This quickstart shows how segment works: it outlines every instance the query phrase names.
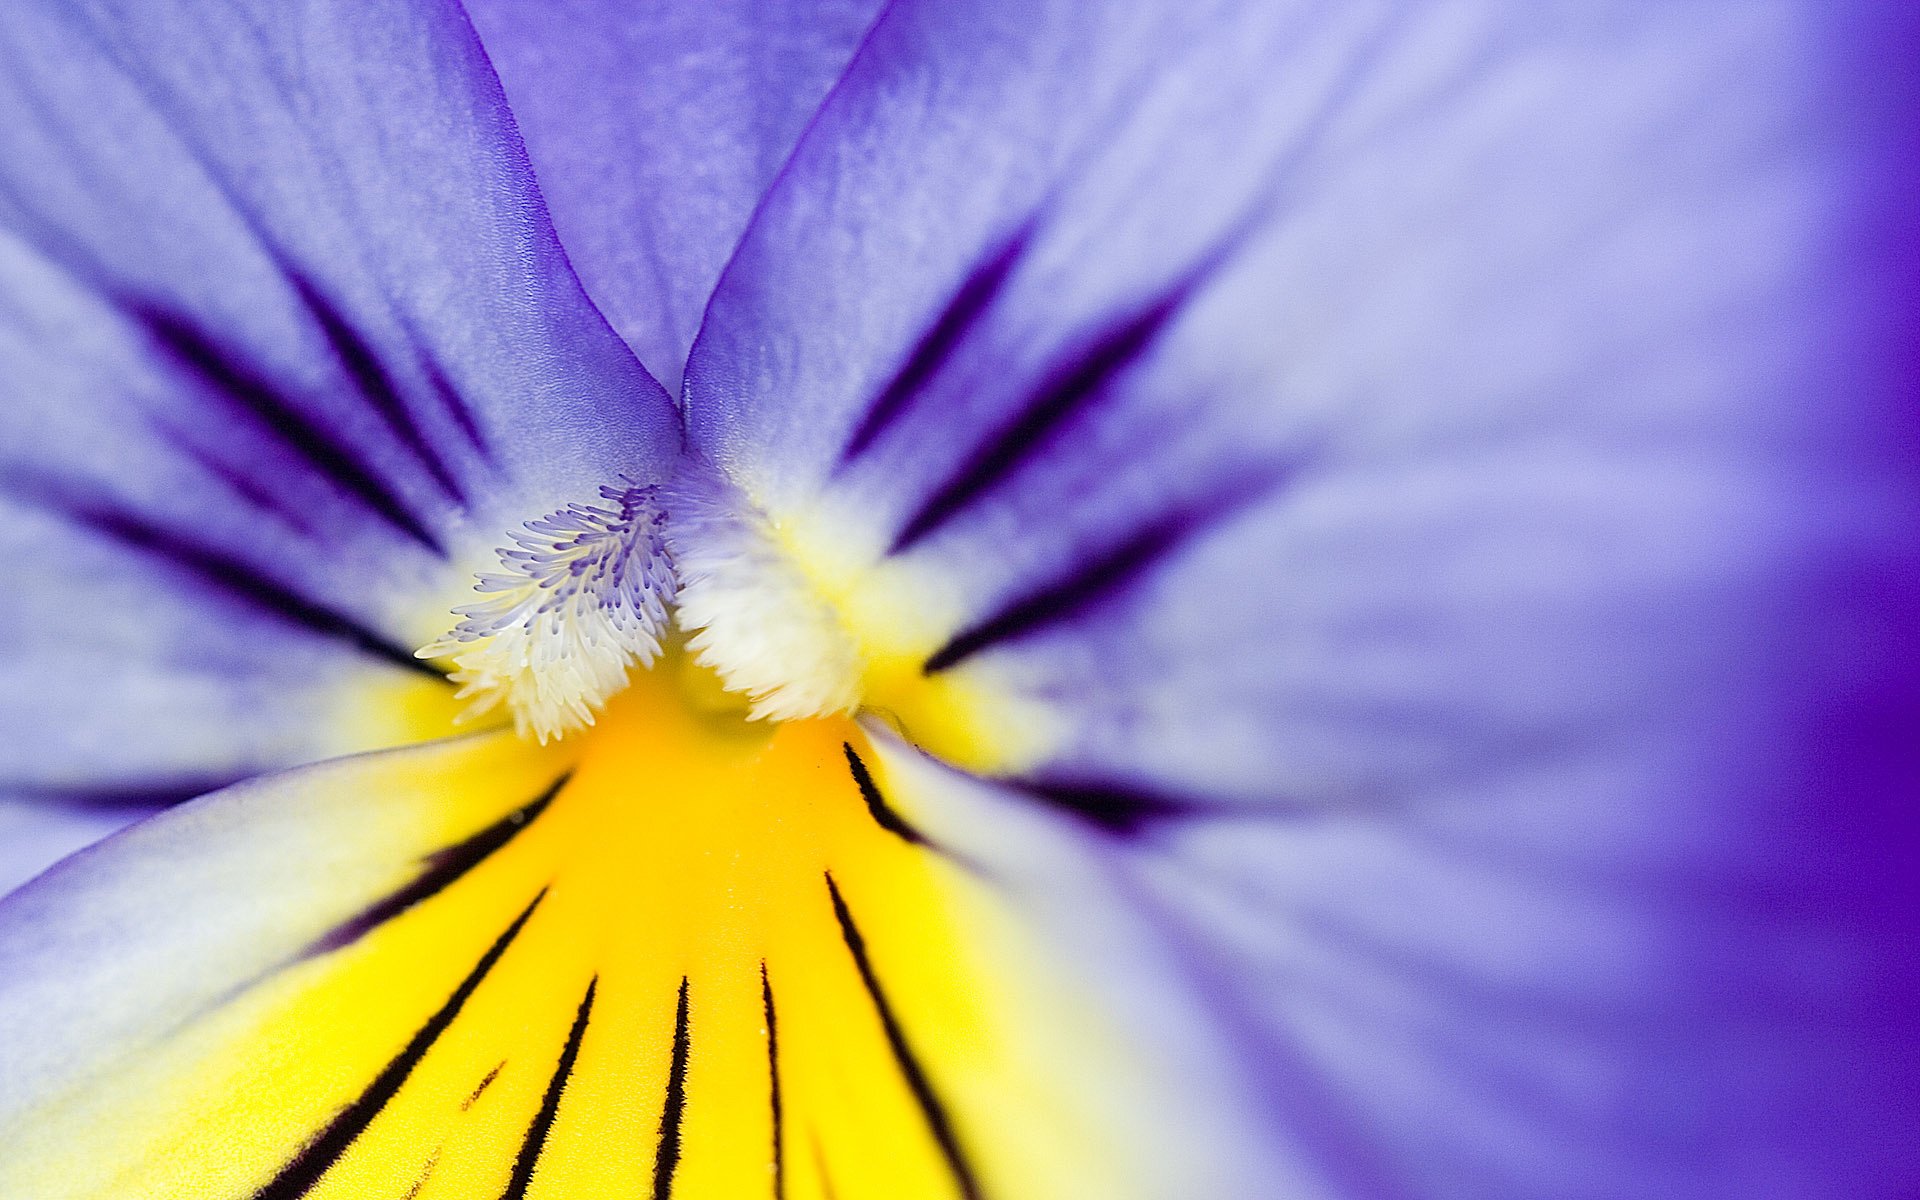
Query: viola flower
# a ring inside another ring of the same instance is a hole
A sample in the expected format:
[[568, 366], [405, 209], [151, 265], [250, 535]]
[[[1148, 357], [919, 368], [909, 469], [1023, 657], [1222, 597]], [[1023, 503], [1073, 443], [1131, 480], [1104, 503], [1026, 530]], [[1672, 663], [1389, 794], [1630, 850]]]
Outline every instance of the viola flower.
[[19, 873], [56, 841], [163, 807], [0, 901], [0, 1196], [273, 1198], [1870, 1197], [1914, 1192], [1915, 1056], [1916, 536], [1913, 18], [1850, 2], [1645, 6], [1017, 3], [1012, 0], [509, 4], [504, 0], [13, 0], [0, 9], [1, 777]]

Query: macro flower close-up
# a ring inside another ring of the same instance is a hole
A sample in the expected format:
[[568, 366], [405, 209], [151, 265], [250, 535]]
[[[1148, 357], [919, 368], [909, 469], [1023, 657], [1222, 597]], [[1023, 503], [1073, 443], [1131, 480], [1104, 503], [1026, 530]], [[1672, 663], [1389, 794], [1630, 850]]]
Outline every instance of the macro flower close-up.
[[1920, 16], [1866, 2], [1330, 4], [1314, 0], [5, 0], [0, 25], [0, 1200], [1433, 1200], [1888, 1200], [1920, 1194], [1920, 240]]

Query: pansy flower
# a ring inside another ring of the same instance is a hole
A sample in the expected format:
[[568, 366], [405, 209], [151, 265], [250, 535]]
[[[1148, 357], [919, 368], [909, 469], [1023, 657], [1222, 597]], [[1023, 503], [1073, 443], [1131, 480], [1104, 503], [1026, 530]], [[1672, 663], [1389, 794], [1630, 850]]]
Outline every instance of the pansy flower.
[[0, 903], [0, 1197], [709, 1198], [1875, 1197], [1916, 1190], [1915, 572], [1914, 19], [1872, 4], [1180, 3], [372, 0], [11, 0], [0, 9], [0, 780], [17, 874], [60, 840], [165, 809], [53, 867]]

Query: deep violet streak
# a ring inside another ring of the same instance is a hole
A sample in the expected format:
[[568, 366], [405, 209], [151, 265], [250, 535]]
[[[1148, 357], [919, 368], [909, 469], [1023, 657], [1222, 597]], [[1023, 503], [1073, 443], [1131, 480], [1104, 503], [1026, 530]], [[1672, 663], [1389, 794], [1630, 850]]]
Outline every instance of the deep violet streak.
[[397, 496], [372, 468], [293, 400], [280, 394], [262, 370], [247, 362], [232, 347], [223, 347], [186, 319], [149, 302], [127, 301], [125, 306], [179, 365], [208, 385], [210, 396], [224, 396], [343, 492], [355, 496], [374, 513], [440, 557], [446, 557], [446, 547]]
[[766, 964], [763, 959], [760, 966], [764, 1020], [767, 1034], [769, 1085], [769, 1099], [772, 1122], [772, 1152], [775, 1200], [785, 1200], [784, 1106], [781, 1083], [777, 1011]]
[[992, 253], [966, 279], [942, 313], [926, 331], [901, 367], [874, 401], [842, 452], [843, 465], [865, 452], [885, 429], [891, 426], [940, 370], [985, 315], [1025, 250], [1031, 230], [1023, 227]]
[[1048, 444], [1069, 421], [1111, 391], [1114, 381], [1146, 353], [1181, 307], [1190, 289], [1185, 282], [1140, 312], [1103, 333], [1051, 370], [1003, 428], [988, 436], [904, 524], [888, 552], [901, 554], [960, 514]]
[[391, 375], [376, 352], [331, 299], [310, 278], [289, 269], [288, 276], [325, 335], [340, 362], [361, 394], [381, 417], [394, 436], [407, 447], [450, 498], [465, 507], [469, 501], [452, 472], [419, 427]]
[[400, 668], [445, 682], [446, 675], [405, 648], [348, 616], [302, 596], [287, 585], [226, 552], [161, 527], [100, 500], [80, 497], [69, 487], [50, 481], [27, 481], [17, 478], [7, 481], [8, 492], [148, 556], [196, 575], [209, 585], [261, 611], [316, 634], [342, 642]]
[[878, 787], [865, 763], [849, 743], [843, 743], [843, 751], [852, 776], [874, 821], [882, 828], [911, 844], [926, 845], [927, 839], [891, 807]]
[[656, 1147], [653, 1181], [653, 1200], [670, 1200], [675, 1172], [682, 1153], [682, 1131], [686, 1102], [686, 1079], [690, 1054], [689, 981], [684, 976], [679, 987], [670, 1065]]

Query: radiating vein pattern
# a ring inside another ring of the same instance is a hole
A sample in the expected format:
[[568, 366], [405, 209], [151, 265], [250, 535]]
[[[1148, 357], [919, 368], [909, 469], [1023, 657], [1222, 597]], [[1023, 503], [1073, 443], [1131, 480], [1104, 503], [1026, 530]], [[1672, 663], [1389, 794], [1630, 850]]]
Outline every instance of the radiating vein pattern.
[[901, 527], [889, 552], [903, 553], [955, 517], [1063, 431], [1077, 415], [1104, 396], [1124, 372], [1144, 355], [1184, 303], [1186, 288], [1180, 287], [1099, 335], [1056, 365], [1000, 426], [989, 434]]
[[439, 670], [415, 657], [410, 648], [352, 615], [306, 596], [261, 566], [191, 533], [169, 528], [79, 486], [17, 473], [3, 482], [6, 494], [64, 518], [161, 565], [187, 574], [249, 608], [319, 636], [342, 641], [360, 651], [408, 671], [444, 679]]
[[310, 413], [297, 398], [287, 396], [271, 382], [273, 372], [252, 360], [236, 346], [224, 344], [185, 316], [161, 306], [129, 298], [123, 305], [182, 372], [199, 384], [209, 400], [223, 401], [237, 421], [259, 429], [297, 458], [303, 466], [424, 547], [444, 557], [443, 542], [362, 453]]
[[985, 257], [960, 285], [945, 308], [927, 328], [889, 382], [878, 393], [851, 436], [843, 454], [843, 464], [859, 456], [915, 401], [982, 323], [1025, 252], [1032, 230], [1023, 227]]
[[588, 736], [542, 747], [498, 732], [439, 751], [442, 767], [354, 777], [366, 800], [354, 844], [394, 843], [353, 902], [236, 983], [221, 1002], [146, 1057], [132, 1053], [88, 1103], [39, 1114], [36, 1130], [73, 1122], [67, 1139], [82, 1159], [50, 1160], [37, 1172], [0, 1147], [0, 1193], [46, 1200], [153, 1200], [182, 1193], [215, 1200], [347, 1200], [362, 1196], [437, 1200], [560, 1200], [596, 1196], [688, 1200], [972, 1200], [990, 1191], [970, 1149], [969, 1117], [941, 1088], [966, 1059], [967, 1014], [982, 985], [968, 974], [946, 890], [968, 875], [928, 848], [887, 802], [887, 764], [859, 725], [840, 719], [716, 728], [653, 671], [613, 702]]
[[776, 1200], [785, 1200], [786, 1192], [785, 1148], [785, 1118], [780, 1078], [780, 1061], [776, 1002], [764, 960], [760, 969], [763, 1011], [766, 1031], [769, 1086], [769, 1099], [772, 1122], [773, 1185]]
[[880, 827], [912, 844], [926, 844], [926, 838], [894, 810], [880, 790], [865, 762], [850, 743], [843, 743], [843, 750], [852, 776], [869, 813]]
[[416, 878], [340, 925], [311, 947], [307, 953], [323, 953], [349, 944], [452, 885], [507, 844], [543, 814], [570, 779], [565, 774], [534, 799], [467, 838], [427, 856]]
[[314, 1185], [337, 1161], [397, 1093], [440, 1036], [447, 1030], [525, 925], [544, 896], [544, 891], [515, 918], [443, 1005], [422, 1026], [357, 1099], [314, 1138], [272, 1181], [255, 1194], [255, 1200], [288, 1200], [307, 1195]]
[[312, 279], [293, 269], [288, 275], [296, 291], [323, 332], [344, 371], [353, 381], [358, 392], [380, 416], [390, 432], [401, 442], [450, 498], [464, 506], [468, 498], [429, 436], [423, 432], [382, 358], [343, 312]]
[[1178, 505], [1071, 566], [1060, 575], [1010, 597], [973, 624], [959, 631], [923, 662], [922, 674], [930, 676], [949, 670], [984, 650], [1053, 628], [1115, 598], [1206, 529], [1233, 516], [1254, 501], [1286, 483], [1293, 473], [1291, 464], [1270, 464], [1223, 481], [1206, 494]]

